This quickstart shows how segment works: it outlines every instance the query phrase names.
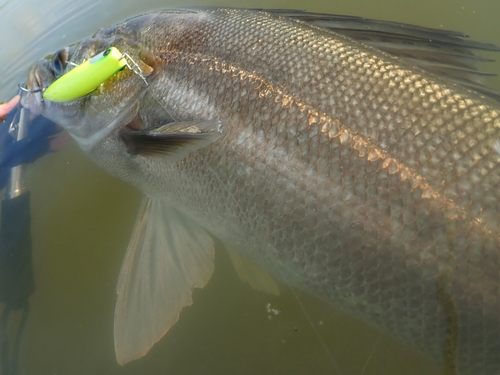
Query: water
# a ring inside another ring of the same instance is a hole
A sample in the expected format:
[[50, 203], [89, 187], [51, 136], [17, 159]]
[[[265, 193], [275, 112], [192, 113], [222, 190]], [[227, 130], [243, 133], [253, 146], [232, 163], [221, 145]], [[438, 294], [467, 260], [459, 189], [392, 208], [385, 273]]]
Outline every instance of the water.
[[[407, 374], [438, 374], [442, 372], [415, 354], [363, 324], [336, 311], [329, 305], [284, 286], [280, 297], [274, 297], [252, 290], [238, 279], [221, 245], [217, 248], [215, 273], [207, 288], [194, 292], [194, 305], [183, 310], [180, 320], [146, 357], [123, 367], [116, 364], [113, 346], [113, 316], [116, 280], [140, 198], [140, 192], [98, 169], [72, 144], [61, 152], [45, 157], [30, 169], [29, 184], [32, 194], [34, 258], [37, 289], [31, 300], [31, 312], [23, 344], [20, 365], [22, 374], [228, 374], [334, 374], [338, 371], [344, 375]], [[55, 0], [49, 1], [1, 1], [0, 49], [0, 98], [6, 100], [15, 92], [16, 84], [25, 78], [28, 67], [38, 59], [64, 46], [94, 33], [97, 29], [149, 10], [182, 4], [180, 2], [96, 0], [75, 1]], [[500, 3], [489, 0], [392, 0], [308, 1], [197, 1], [192, 4], [304, 9], [315, 11], [359, 15], [466, 31], [476, 39], [500, 44]], [[489, 64], [488, 69], [500, 72], [500, 64]], [[280, 312], [276, 315], [268, 312], [267, 305]], [[498, 80], [492, 80], [492, 85], [500, 88]]]

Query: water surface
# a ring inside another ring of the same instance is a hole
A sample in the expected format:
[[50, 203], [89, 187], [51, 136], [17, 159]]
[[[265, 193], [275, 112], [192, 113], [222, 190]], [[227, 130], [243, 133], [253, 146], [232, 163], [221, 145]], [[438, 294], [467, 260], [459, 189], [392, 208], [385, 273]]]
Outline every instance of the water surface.
[[[72, 144], [65, 150], [42, 159], [30, 169], [29, 185], [32, 192], [34, 259], [37, 289], [31, 300], [31, 312], [23, 344], [20, 365], [22, 374], [152, 374], [344, 374], [348, 375], [403, 374], [441, 374], [440, 370], [378, 332], [310, 296], [281, 285], [281, 296], [274, 297], [253, 290], [238, 279], [222, 246], [217, 249], [215, 274], [206, 289], [194, 291], [194, 305], [183, 310], [179, 323], [144, 358], [122, 367], [116, 364], [113, 346], [113, 316], [116, 280], [140, 198], [140, 192], [98, 169]], [[6, 100], [15, 93], [17, 83], [24, 80], [28, 69], [36, 60], [66, 45], [93, 34], [98, 29], [150, 10], [183, 4], [179, 2], [144, 0], [87, 0], [83, 1], [55, 0], [49, 1], [1, 1], [0, 49], [0, 99]], [[306, 1], [192, 1], [193, 5], [217, 5], [305, 9], [313, 11], [359, 15], [465, 31], [476, 39], [500, 44], [500, 3], [489, 0], [392, 0]], [[500, 72], [500, 64], [489, 64], [488, 70]], [[279, 311], [276, 316], [268, 307]], [[491, 85], [500, 85], [493, 79]]]

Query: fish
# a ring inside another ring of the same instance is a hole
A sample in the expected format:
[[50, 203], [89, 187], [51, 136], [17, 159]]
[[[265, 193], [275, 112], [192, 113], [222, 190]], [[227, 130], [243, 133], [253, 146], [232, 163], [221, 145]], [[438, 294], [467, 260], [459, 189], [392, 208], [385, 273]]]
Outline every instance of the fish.
[[[192, 304], [192, 290], [206, 285], [214, 270], [214, 237], [225, 244], [241, 277], [258, 289], [277, 294], [282, 283], [299, 288], [372, 325], [442, 366], [448, 374], [500, 374], [500, 237], [500, 107], [498, 94], [480, 83], [489, 74], [478, 71], [475, 65], [486, 60], [474, 50], [499, 51], [496, 46], [469, 40], [461, 33], [362, 18], [295, 11], [224, 8], [167, 9], [139, 16], [105, 29], [36, 63], [29, 72], [22, 104], [36, 115], [43, 115], [65, 128], [97, 166], [141, 189], [144, 195], [118, 279], [114, 326], [115, 353], [120, 365], [141, 357], [176, 323], [183, 307]], [[52, 102], [42, 97], [45, 89], [76, 66], [113, 47], [121, 51], [128, 65], [87, 95], [68, 102]]]

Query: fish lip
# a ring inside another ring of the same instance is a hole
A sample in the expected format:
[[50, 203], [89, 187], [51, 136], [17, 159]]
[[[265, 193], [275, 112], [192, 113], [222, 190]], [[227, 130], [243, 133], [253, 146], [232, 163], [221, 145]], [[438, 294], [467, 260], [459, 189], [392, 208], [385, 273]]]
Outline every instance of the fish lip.
[[43, 100], [43, 92], [49, 85], [44, 85], [44, 81], [41, 74], [40, 70], [40, 66], [37, 65], [29, 71], [27, 79], [25, 92], [22, 96], [21, 103], [23, 107], [28, 108], [33, 115], [39, 115], [46, 110], [48, 106], [48, 102]]

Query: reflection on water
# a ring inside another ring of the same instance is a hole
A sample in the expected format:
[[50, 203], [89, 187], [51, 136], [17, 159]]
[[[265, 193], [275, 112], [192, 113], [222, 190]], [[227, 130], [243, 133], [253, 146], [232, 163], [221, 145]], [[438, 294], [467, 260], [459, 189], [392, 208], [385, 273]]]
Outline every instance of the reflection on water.
[[[194, 292], [194, 305], [183, 311], [179, 322], [147, 356], [124, 367], [118, 366], [114, 358], [112, 326], [116, 280], [140, 197], [139, 192], [99, 170], [74, 145], [59, 153], [48, 156], [32, 168], [29, 182], [32, 193], [34, 257], [37, 289], [32, 298], [32, 309], [21, 354], [21, 374], [304, 374], [335, 373], [337, 368], [341, 374], [439, 374], [437, 369], [376, 331], [338, 312], [320, 301], [296, 291], [301, 304], [287, 286], [282, 286], [281, 297], [269, 296], [251, 289], [238, 279], [222, 247], [218, 248], [215, 273], [207, 288]], [[93, 33], [99, 28], [145, 11], [175, 4], [148, 0], [138, 2], [110, 0], [73, 2], [64, 0], [44, 2], [30, 1], [0, 1], [3, 21], [0, 25], [2, 98], [7, 99], [14, 93], [16, 83], [24, 79], [28, 66], [45, 55]], [[500, 36], [496, 18], [500, 11], [500, 6], [485, 0], [442, 1], [382, 0], [355, 0], [338, 4], [328, 1], [290, 1], [269, 0], [238, 3], [250, 7], [294, 8], [361, 15], [468, 31], [474, 38], [500, 44]], [[208, 2], [213, 5], [236, 5], [232, 1]], [[499, 64], [490, 69], [500, 71]]]

